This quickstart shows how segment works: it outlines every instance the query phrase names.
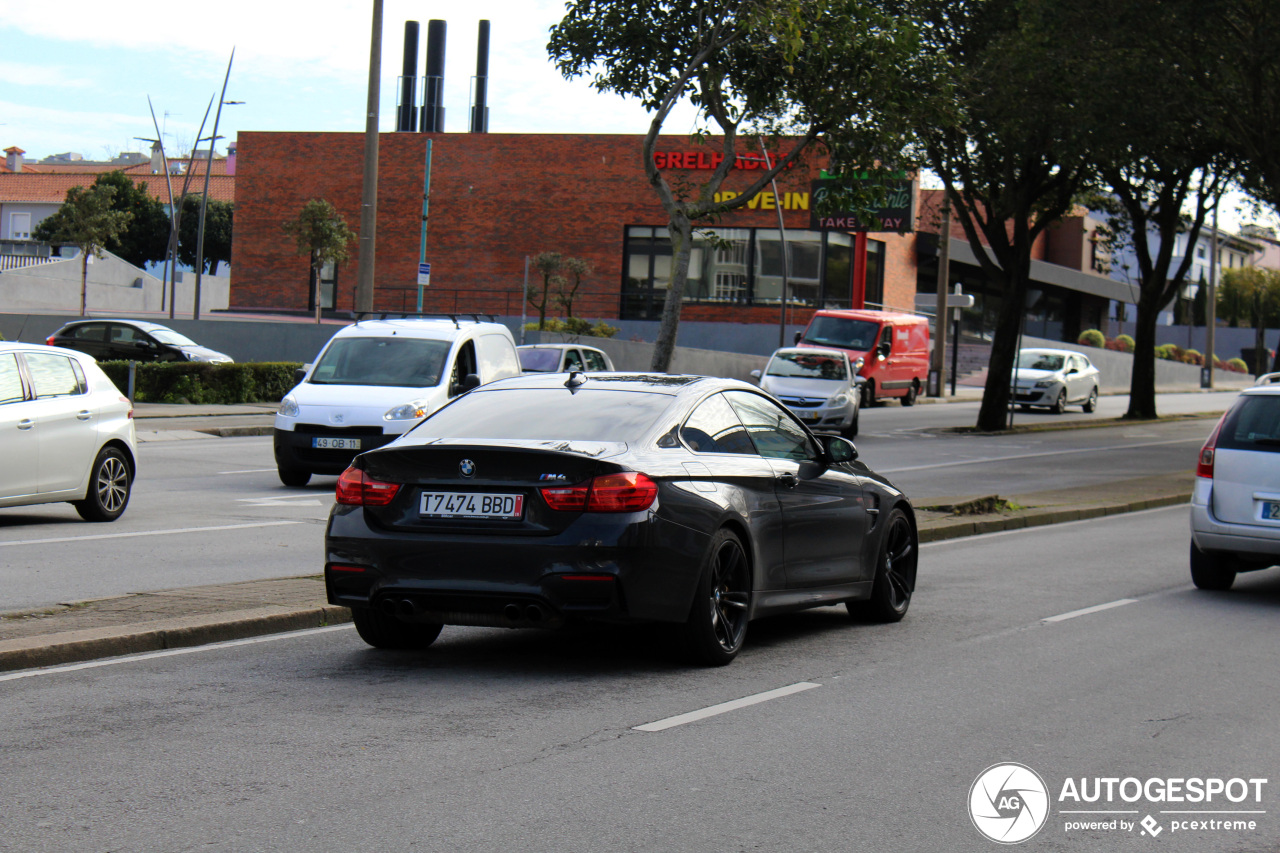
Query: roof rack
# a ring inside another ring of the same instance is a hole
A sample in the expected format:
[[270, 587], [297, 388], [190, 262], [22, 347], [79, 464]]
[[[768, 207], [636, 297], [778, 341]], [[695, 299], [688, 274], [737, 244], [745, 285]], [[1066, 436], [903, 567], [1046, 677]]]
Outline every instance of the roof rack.
[[382, 312], [355, 312], [354, 316], [357, 324], [364, 320], [413, 319], [446, 319], [452, 321], [459, 329], [461, 320], [478, 323], [483, 322], [496, 322], [496, 316], [490, 314], [468, 313], [457, 314], [447, 313]]
[[1262, 385], [1267, 385], [1280, 383], [1280, 373], [1267, 373], [1258, 377], [1255, 382], [1255, 386]]

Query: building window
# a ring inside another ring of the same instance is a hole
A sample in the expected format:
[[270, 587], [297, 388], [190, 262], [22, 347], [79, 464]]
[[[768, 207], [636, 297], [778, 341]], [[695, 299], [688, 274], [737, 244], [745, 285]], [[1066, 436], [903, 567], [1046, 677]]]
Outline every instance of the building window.
[[[778, 229], [720, 228], [695, 231], [683, 300], [688, 303], [747, 305], [777, 305], [781, 302], [784, 276], [787, 284], [787, 304], [804, 307], [850, 307], [854, 240], [850, 234], [802, 230], [786, 230], [784, 242]], [[623, 319], [655, 319], [660, 316], [671, 273], [672, 251], [668, 229], [632, 226], [626, 229], [624, 276], [620, 314]], [[866, 304], [879, 303], [883, 298], [884, 266], [884, 242], [868, 241]]]
[[28, 211], [19, 213], [12, 213], [10, 217], [10, 239], [31, 239], [31, 215]]

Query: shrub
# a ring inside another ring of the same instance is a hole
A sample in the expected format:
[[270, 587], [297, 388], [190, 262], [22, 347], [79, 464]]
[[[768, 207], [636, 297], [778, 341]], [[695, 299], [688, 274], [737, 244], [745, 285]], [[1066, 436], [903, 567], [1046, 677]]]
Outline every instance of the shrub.
[[[294, 371], [303, 365], [299, 363], [248, 363], [214, 364], [191, 362], [139, 363], [136, 370], [134, 396], [136, 402], [205, 404], [234, 404], [252, 402], [278, 402], [295, 384]], [[129, 361], [101, 362], [102, 369], [120, 390], [127, 391]]]
[[1175, 354], [1176, 345], [1172, 344], [1157, 345], [1154, 349], [1155, 357], [1167, 360], [1179, 360]]
[[1203, 365], [1203, 355], [1198, 351], [1194, 349], [1188, 349], [1181, 352], [1181, 359], [1184, 363], [1196, 365]]
[[1122, 341], [1118, 340], [1110, 340], [1105, 343], [1105, 347], [1107, 350], [1121, 352], [1127, 352]]
[[1135, 346], [1135, 342], [1133, 338], [1126, 334], [1121, 334], [1114, 340], [1121, 345], [1122, 349], [1121, 351], [1131, 353], [1133, 352]]
[[1107, 342], [1105, 337], [1101, 331], [1094, 329], [1090, 329], [1081, 333], [1077, 340], [1079, 345], [1101, 348], [1105, 346]]
[[1248, 368], [1245, 362], [1239, 358], [1232, 358], [1225, 365], [1226, 369], [1236, 372], [1243, 373], [1248, 373]]
[[[607, 338], [614, 337], [620, 329], [608, 325], [603, 321], [597, 321], [594, 325], [582, 318], [571, 317], [566, 319], [556, 318], [550, 318], [545, 320], [542, 331], [549, 332]], [[526, 323], [524, 328], [528, 331], [539, 331], [537, 322]]]

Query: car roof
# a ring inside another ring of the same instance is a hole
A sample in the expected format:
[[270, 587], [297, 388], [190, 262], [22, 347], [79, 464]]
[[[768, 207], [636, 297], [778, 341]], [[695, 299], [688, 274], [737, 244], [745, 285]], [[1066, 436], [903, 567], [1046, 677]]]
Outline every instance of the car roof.
[[27, 352], [44, 352], [65, 355], [92, 360], [92, 358], [78, 351], [63, 347], [17, 341], [0, 341], [0, 352], [22, 351]]
[[586, 349], [598, 351], [603, 351], [596, 347], [591, 345], [574, 343], [542, 343], [538, 344], [533, 344], [519, 345], [517, 349], [526, 351], [539, 349], [550, 350], [563, 350], [571, 348], [580, 349]]
[[779, 355], [796, 354], [802, 354], [807, 356], [820, 355], [824, 355], [836, 358], [847, 358], [847, 353], [842, 350], [812, 346], [798, 347], [785, 347], [775, 350], [770, 357], [774, 357]]
[[1246, 388], [1241, 391], [1241, 395], [1260, 396], [1269, 396], [1280, 395], [1280, 373], [1268, 373], [1257, 377], [1256, 384]]
[[1076, 355], [1084, 356], [1086, 354], [1071, 350], [1035, 347], [1033, 348], [1024, 348], [1018, 351], [1021, 353], [1035, 353], [1059, 355], [1067, 356]]
[[83, 318], [64, 324], [62, 329], [89, 323], [114, 323], [130, 325], [134, 326], [145, 331], [160, 330], [174, 331], [168, 327], [151, 321], [120, 318], [104, 318], [94, 317], [92, 318]]
[[[684, 393], [686, 389], [697, 387], [699, 391], [717, 388], [740, 388], [759, 392], [755, 386], [736, 380], [694, 375], [624, 372], [575, 372], [577, 378], [582, 380], [573, 390], [607, 390], [657, 393], [675, 396]], [[529, 373], [497, 380], [479, 387], [476, 392], [512, 389], [563, 389], [567, 387], [565, 373]]]
[[508, 327], [499, 323], [472, 320], [468, 318], [381, 317], [374, 319], [362, 319], [339, 330], [334, 337], [378, 337], [390, 335], [402, 335], [408, 337], [451, 341], [472, 333], [506, 331]]
[[928, 322], [928, 318], [913, 314], [902, 312], [882, 311], [870, 309], [820, 309], [814, 312], [813, 317], [825, 316], [874, 321], [880, 321], [891, 320], [895, 322]]

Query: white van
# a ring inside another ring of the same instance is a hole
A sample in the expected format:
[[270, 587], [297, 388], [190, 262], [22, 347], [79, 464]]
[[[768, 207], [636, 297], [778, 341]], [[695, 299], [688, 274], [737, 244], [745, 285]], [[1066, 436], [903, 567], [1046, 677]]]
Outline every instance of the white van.
[[473, 315], [429, 318], [382, 316], [378, 319], [362, 320], [337, 332], [303, 374], [299, 384], [284, 397], [274, 421], [274, 451], [280, 481], [287, 486], [303, 486], [313, 474], [340, 474], [358, 453], [388, 444], [451, 399], [480, 384], [522, 373], [512, 334], [504, 325]]

